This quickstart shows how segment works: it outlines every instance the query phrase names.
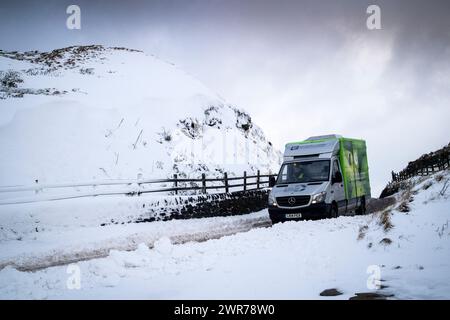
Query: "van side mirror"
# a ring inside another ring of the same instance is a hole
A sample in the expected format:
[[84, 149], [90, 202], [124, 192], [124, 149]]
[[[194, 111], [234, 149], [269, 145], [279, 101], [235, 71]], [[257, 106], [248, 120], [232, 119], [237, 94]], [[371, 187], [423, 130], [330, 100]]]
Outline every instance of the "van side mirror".
[[270, 176], [269, 179], [269, 187], [271, 187], [275, 186], [276, 182], [276, 180], [274, 176]]
[[334, 176], [332, 178], [332, 184], [337, 183], [341, 183], [343, 180], [341, 172], [337, 171], [339, 172], [336, 172]]

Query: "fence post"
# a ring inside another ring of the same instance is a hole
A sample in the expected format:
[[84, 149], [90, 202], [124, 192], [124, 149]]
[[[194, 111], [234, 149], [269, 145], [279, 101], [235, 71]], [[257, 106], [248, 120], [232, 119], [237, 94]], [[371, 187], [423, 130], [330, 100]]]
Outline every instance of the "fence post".
[[228, 179], [227, 172], [225, 172], [224, 175], [224, 180], [225, 192], [227, 193], [229, 192]]
[[257, 185], [257, 189], [260, 189], [260, 170], [257, 170], [257, 182], [256, 180]]
[[206, 194], [206, 177], [205, 173], [202, 173], [202, 193]]
[[247, 176], [246, 171], [244, 171], [243, 178], [243, 191], [246, 191], [247, 187]]
[[[177, 174], [175, 174], [173, 175], [174, 181], [174, 187], [177, 188], [178, 188]], [[178, 195], [178, 191], [179, 190], [175, 189], [175, 194]]]

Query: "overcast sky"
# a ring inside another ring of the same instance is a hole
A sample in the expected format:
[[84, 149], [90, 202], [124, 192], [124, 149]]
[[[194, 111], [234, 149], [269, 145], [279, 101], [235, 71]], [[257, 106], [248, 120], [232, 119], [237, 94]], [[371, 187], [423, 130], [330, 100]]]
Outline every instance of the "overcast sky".
[[[399, 170], [423, 153], [436, 149], [450, 142], [450, 1], [365, 1], [293, 1], [244, 0], [114, 1], [2, 1], [0, 3], [0, 48], [8, 50], [48, 50], [76, 44], [99, 44], [124, 46], [144, 50], [174, 63], [206, 84], [229, 102], [247, 110], [273, 143], [282, 151], [286, 142], [329, 133], [339, 133], [349, 137], [364, 138], [367, 142], [373, 191], [376, 197], [389, 178], [391, 170]], [[78, 4], [81, 8], [81, 30], [67, 30], [66, 25], [66, 9], [69, 4]], [[372, 3], [381, 7], [381, 30], [369, 30], [366, 26], [367, 8]]]

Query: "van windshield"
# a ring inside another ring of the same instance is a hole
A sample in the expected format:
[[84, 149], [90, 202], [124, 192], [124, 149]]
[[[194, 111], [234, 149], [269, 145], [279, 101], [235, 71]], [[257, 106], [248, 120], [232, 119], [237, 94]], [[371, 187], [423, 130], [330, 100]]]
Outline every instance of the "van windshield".
[[303, 183], [312, 182], [320, 182], [329, 180], [330, 166], [330, 160], [317, 160], [315, 161], [307, 161], [286, 163], [282, 165], [279, 175], [278, 174], [277, 184]]

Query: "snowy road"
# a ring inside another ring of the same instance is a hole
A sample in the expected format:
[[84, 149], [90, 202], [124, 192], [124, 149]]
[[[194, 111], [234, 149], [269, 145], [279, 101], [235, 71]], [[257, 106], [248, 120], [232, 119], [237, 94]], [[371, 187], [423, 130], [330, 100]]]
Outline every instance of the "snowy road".
[[[443, 184], [431, 178], [417, 184], [408, 200], [410, 212], [401, 212], [395, 209], [387, 214], [376, 213], [365, 216], [310, 221], [290, 222], [267, 228], [259, 228], [209, 241], [174, 244], [165, 236], [156, 241], [153, 248], [141, 243], [134, 251], [111, 250], [107, 257], [80, 262], [70, 266], [56, 266], [33, 272], [21, 272], [9, 266], [0, 271], [0, 298], [64, 298], [77, 299], [81, 298], [200, 299], [348, 299], [358, 292], [377, 292], [393, 294], [395, 298], [450, 298], [450, 235], [448, 223], [450, 216], [448, 193], [439, 194]], [[319, 292], [335, 287], [344, 294], [336, 297], [321, 297]], [[267, 210], [251, 215], [262, 219], [267, 218]], [[211, 218], [209, 224], [218, 219], [229, 219], [238, 217]], [[374, 286], [382, 284], [384, 288], [378, 291]], [[433, 185], [424, 188], [431, 181]], [[388, 216], [389, 224], [385, 221]]]

